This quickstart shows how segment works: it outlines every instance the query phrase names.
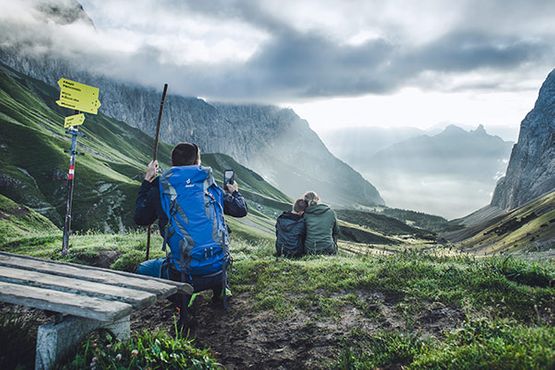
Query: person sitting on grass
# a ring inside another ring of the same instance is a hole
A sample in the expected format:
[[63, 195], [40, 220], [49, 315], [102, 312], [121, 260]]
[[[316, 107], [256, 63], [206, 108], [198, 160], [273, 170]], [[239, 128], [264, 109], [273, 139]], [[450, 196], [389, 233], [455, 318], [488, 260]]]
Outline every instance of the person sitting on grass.
[[[200, 150], [196, 144], [188, 143], [179, 143], [173, 149], [171, 155], [172, 167], [158, 177], [158, 162], [154, 161], [149, 164], [137, 197], [134, 218], [135, 223], [139, 225], [149, 225], [158, 219], [160, 232], [164, 240], [163, 250], [169, 247], [168, 257], [161, 262], [168, 265], [169, 279], [188, 283], [193, 286], [195, 293], [206, 290], [213, 290], [213, 303], [226, 305], [227, 269], [230, 259], [228, 230], [224, 218], [224, 213], [236, 217], [244, 217], [248, 213], [246, 202], [239, 192], [237, 183], [227, 184], [224, 191], [214, 181], [211, 168], [201, 166]], [[154, 271], [157, 275], [161, 270], [159, 259], [143, 262], [138, 269], [137, 273], [150, 274]], [[180, 312], [184, 312], [189, 303], [190, 296], [184, 296]]]
[[276, 256], [293, 257], [301, 257], [304, 253], [304, 241], [306, 230], [305, 221], [303, 217], [303, 213], [307, 207], [307, 202], [303, 199], [297, 199], [293, 206], [293, 210], [283, 212], [278, 218], [276, 224]]
[[311, 191], [304, 194], [304, 199], [308, 205], [304, 213], [304, 218], [306, 223], [305, 254], [322, 254], [333, 255], [337, 254], [337, 237], [339, 233], [339, 229], [335, 212], [327, 205], [320, 203], [320, 197], [314, 192]]

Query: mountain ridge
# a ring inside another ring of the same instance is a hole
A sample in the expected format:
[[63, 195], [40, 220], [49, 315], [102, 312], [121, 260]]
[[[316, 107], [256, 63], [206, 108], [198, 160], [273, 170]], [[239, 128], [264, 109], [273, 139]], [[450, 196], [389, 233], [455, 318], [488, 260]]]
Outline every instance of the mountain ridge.
[[555, 69], [549, 73], [541, 87], [533, 109], [526, 115], [521, 124], [518, 142], [513, 147], [505, 178], [500, 179], [496, 187], [490, 204], [507, 210], [516, 208], [550, 191], [555, 189]]
[[[55, 104], [57, 90], [41, 81], [31, 78], [0, 64], [0, 193], [18, 203], [38, 211], [60, 227], [65, 213], [67, 154], [63, 152], [69, 147], [69, 138], [64, 134], [63, 118], [68, 112]], [[86, 135], [78, 140], [78, 151], [85, 154], [76, 158], [76, 170], [73, 221], [74, 230], [101, 230], [107, 232], [120, 232], [135, 228], [132, 217], [135, 199], [152, 147], [152, 138], [141, 131], [101, 114], [87, 115], [85, 124], [79, 128]], [[222, 179], [224, 168], [234, 168], [243, 193], [254, 208], [248, 222], [264, 222], [271, 226], [276, 213], [290, 208], [290, 198], [274, 187], [253, 171], [241, 165], [225, 154], [202, 153], [203, 164], [212, 167], [216, 180]], [[170, 162], [171, 146], [161, 141], [158, 156], [162, 167], [167, 168]]]
[[[162, 140], [171, 144], [186, 140], [196, 142], [203, 151], [229, 154], [240, 163], [258, 172], [273, 184], [294, 198], [309, 190], [317, 191], [331, 204], [349, 207], [359, 205], [368, 206], [385, 204], [376, 188], [351, 167], [331, 154], [315, 132], [310, 129], [309, 124], [290, 109], [267, 105], [251, 105], [212, 103], [200, 99], [169, 94], [165, 106], [161, 136]], [[20, 72], [55, 86], [58, 77], [65, 76], [100, 88], [101, 112], [137, 128], [150, 135], [154, 135], [154, 125], [159, 106], [160, 93], [153, 89], [129, 84], [79, 70], [69, 64], [55, 58], [48, 57], [41, 61], [19, 54], [15, 51], [0, 48], [0, 61]], [[290, 162], [294, 162], [303, 157], [307, 158], [303, 170], [292, 170]], [[286, 158], [277, 165], [278, 171], [272, 168], [284, 153]], [[336, 183], [326, 180], [332, 178], [342, 179]], [[308, 146], [312, 149], [310, 153], [303, 149]]]
[[483, 126], [478, 125], [475, 129], [467, 131], [455, 125], [449, 125], [440, 133], [433, 135], [421, 135], [404, 140], [379, 151], [355, 166], [367, 178], [378, 186], [388, 205], [395, 208], [407, 208], [440, 215], [449, 218], [461, 217], [489, 203], [491, 199], [491, 190], [505, 171], [512, 144], [494, 135], [490, 135]]

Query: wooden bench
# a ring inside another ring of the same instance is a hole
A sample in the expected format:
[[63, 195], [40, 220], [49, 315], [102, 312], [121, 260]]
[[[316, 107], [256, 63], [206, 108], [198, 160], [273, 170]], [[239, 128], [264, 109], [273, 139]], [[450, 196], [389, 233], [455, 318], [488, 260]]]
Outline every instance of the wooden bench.
[[61, 263], [8, 253], [0, 252], [0, 301], [60, 313], [58, 321], [41, 325], [38, 329], [36, 351], [36, 369], [50, 369], [59, 360], [69, 352], [89, 333], [99, 328], [107, 328], [119, 339], [127, 339], [130, 335], [130, 314], [133, 309], [140, 309], [151, 305], [160, 299], [164, 299], [178, 292], [192, 294], [193, 288], [188, 284], [106, 269], [68, 263]]

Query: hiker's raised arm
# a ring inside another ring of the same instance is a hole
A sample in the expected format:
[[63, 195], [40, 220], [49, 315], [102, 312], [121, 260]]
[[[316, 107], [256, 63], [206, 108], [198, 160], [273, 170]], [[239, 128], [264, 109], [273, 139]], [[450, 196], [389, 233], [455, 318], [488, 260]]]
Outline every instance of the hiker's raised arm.
[[145, 177], [144, 179], [149, 182], [151, 182], [157, 177], [157, 173], [159, 168], [158, 162], [159, 161], [155, 160], [149, 163], [146, 170]]
[[248, 212], [248, 208], [245, 200], [238, 190], [237, 182], [234, 182], [234, 184], [226, 184], [226, 192], [224, 196], [224, 213], [231, 216], [236, 217], [245, 217]]

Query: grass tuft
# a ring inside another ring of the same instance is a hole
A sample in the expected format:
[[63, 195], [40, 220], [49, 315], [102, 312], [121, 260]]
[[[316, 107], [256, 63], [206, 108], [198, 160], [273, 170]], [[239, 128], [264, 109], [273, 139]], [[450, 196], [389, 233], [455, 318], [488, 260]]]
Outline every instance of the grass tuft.
[[89, 369], [192, 369], [198, 370], [223, 368], [216, 361], [208, 350], [196, 348], [192, 340], [183, 337], [176, 331], [174, 338], [165, 332], [160, 331], [156, 332], [144, 331], [134, 335], [127, 341], [118, 341], [108, 332], [102, 331], [97, 333], [82, 343], [76, 355], [68, 362], [59, 367], [66, 370], [90, 368]]

